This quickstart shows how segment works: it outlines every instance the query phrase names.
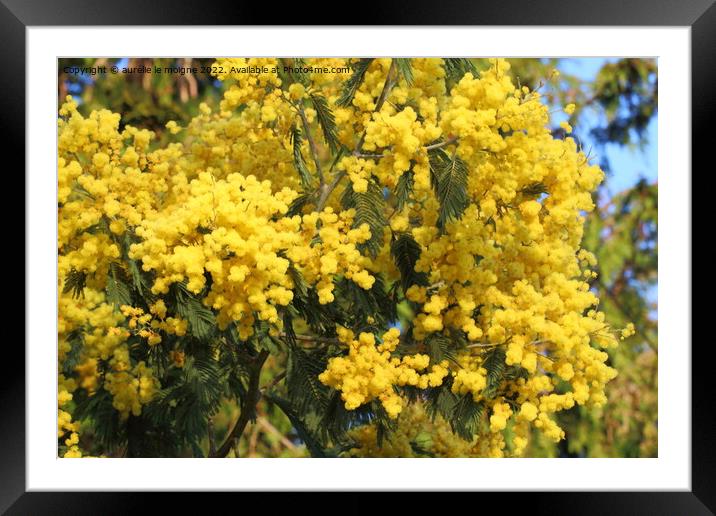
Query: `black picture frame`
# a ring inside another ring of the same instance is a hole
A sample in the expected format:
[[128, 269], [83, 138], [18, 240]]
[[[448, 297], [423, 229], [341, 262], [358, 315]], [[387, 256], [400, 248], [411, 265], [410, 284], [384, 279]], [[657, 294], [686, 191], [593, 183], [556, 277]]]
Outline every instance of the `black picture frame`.
[[[415, 1], [393, 5], [382, 1], [366, 5], [348, 17], [338, 15], [335, 6], [324, 9], [317, 3], [277, 20], [278, 4], [265, 3], [164, 0], [147, 1], [129, 0], [101, 3], [84, 0], [0, 0], [0, 80], [3, 146], [19, 158], [15, 171], [24, 169], [25, 127], [25, 82], [26, 30], [28, 26], [81, 25], [163, 25], [332, 24], [343, 18], [355, 25], [504, 25], [593, 26], [691, 26], [692, 114], [692, 163], [704, 162], [713, 138], [712, 124], [716, 114], [716, 51], [716, 5], [713, 0], [569, 0], [503, 0], [499, 2]], [[712, 514], [716, 509], [716, 454], [713, 447], [716, 431], [709, 387], [695, 383], [714, 375], [706, 351], [712, 344], [707, 340], [692, 347], [692, 411], [691, 492], [552, 492], [510, 493], [510, 509], [524, 509], [537, 514]], [[147, 508], [155, 494], [25, 492], [25, 352], [19, 345], [7, 343], [3, 355], [14, 367], [3, 369], [0, 394], [0, 472], [0, 510], [12, 514], [122, 514]], [[223, 496], [219, 502], [213, 492], [211, 505], [206, 506], [206, 496], [172, 493], [161, 502], [183, 507], [183, 512], [192, 512], [193, 507], [215, 507], [228, 501], [227, 496], [248, 496], [244, 493]], [[341, 512], [373, 509], [357, 501], [359, 494], [347, 494], [341, 501]], [[409, 504], [423, 503], [424, 496], [415, 496], [401, 508], [409, 510]], [[506, 493], [481, 493], [480, 496], [505, 497]], [[691, 344], [690, 332], [685, 332], [684, 347]], [[301, 503], [302, 497], [291, 494], [292, 504]], [[688, 174], [692, 171], [668, 171]], [[479, 503], [486, 508], [486, 498]]]

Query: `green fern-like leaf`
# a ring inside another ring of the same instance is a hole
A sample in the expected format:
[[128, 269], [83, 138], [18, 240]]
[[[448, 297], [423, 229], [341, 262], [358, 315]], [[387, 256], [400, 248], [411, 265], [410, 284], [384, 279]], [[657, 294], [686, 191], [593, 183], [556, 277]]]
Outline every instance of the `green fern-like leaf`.
[[294, 284], [294, 297], [289, 307], [297, 315], [304, 319], [311, 329], [317, 334], [321, 335], [326, 333], [334, 328], [336, 324], [347, 325], [345, 313], [341, 310], [333, 303], [326, 305], [320, 305], [315, 288], [309, 288], [299, 270], [291, 263], [287, 271]]
[[421, 247], [414, 239], [410, 233], [401, 233], [391, 242], [391, 254], [396, 265], [401, 275], [401, 283], [404, 291], [414, 284], [423, 285], [427, 285], [427, 275], [423, 272], [415, 272], [415, 266], [421, 254]]
[[341, 444], [347, 444], [351, 442], [347, 435], [349, 430], [358, 426], [370, 423], [374, 416], [372, 410], [373, 404], [366, 404], [361, 406], [354, 410], [347, 410], [344, 402], [339, 391], [333, 391], [326, 409], [323, 413], [320, 422], [319, 427], [325, 439], [331, 439], [334, 443]]
[[84, 297], [84, 289], [86, 285], [86, 273], [77, 270], [73, 267], [68, 273], [63, 286], [63, 293], [66, 294], [71, 292], [73, 298], [77, 298]]
[[84, 346], [84, 328], [77, 328], [70, 333], [67, 337], [66, 340], [69, 345], [69, 349], [65, 354], [64, 358], [61, 362], [62, 366], [62, 372], [68, 377], [72, 375], [76, 366], [80, 364], [82, 356], [81, 354]]
[[403, 173], [398, 180], [395, 191], [396, 207], [397, 211], [402, 211], [409, 199], [414, 187], [414, 172], [410, 170]]
[[375, 401], [371, 403], [372, 415], [372, 423], [376, 429], [376, 443], [378, 447], [382, 447], [385, 439], [390, 439], [391, 434], [397, 429], [397, 421], [390, 418], [380, 402]]
[[188, 321], [190, 333], [201, 340], [210, 337], [214, 332], [216, 328], [216, 320], [212, 311], [208, 308], [187, 289], [185, 283], [175, 284], [176, 311], [180, 316]]
[[503, 379], [506, 366], [505, 361], [506, 353], [503, 347], [499, 346], [488, 352], [483, 363], [483, 367], [487, 370], [487, 384], [483, 392], [483, 396], [488, 399], [493, 399]]
[[457, 364], [457, 360], [455, 354], [455, 346], [451, 338], [447, 336], [437, 333], [433, 333], [426, 340], [427, 348], [429, 357], [432, 364], [439, 364], [445, 359]]
[[148, 292], [148, 284], [138, 265], [136, 261], [131, 259], [127, 260], [129, 271], [132, 279], [132, 283], [134, 287], [140, 295], [140, 296], [144, 295], [147, 290]]
[[324, 138], [332, 153], [336, 152], [340, 145], [338, 139], [337, 132], [337, 128], [334, 115], [328, 106], [328, 102], [323, 95], [316, 93], [312, 93], [310, 96], [312, 104], [316, 112], [317, 119], [323, 133]]
[[110, 268], [105, 290], [107, 301], [112, 304], [117, 308], [123, 305], [132, 305], [130, 287], [125, 282], [124, 273], [119, 264], [113, 262], [110, 264]]
[[122, 423], [119, 412], [113, 406], [113, 396], [102, 387], [90, 396], [82, 389], [77, 390], [73, 398], [76, 404], [73, 414], [74, 419], [80, 421], [90, 419], [93, 423], [93, 431], [94, 439], [106, 450], [111, 450], [124, 444], [127, 440], [126, 427]]
[[467, 441], [471, 441], [479, 428], [480, 421], [483, 415], [484, 407], [483, 403], [476, 403], [473, 399], [472, 394], [468, 393], [459, 398], [454, 407], [450, 421], [452, 431], [462, 438]]
[[[337, 283], [337, 298], [346, 301], [348, 317], [351, 327], [360, 326], [362, 331], [372, 331], [377, 332], [379, 327], [383, 327], [397, 319], [397, 310], [381, 274], [374, 273], [374, 282], [370, 289], [364, 289], [346, 278], [341, 278]], [[373, 318], [375, 327], [368, 327], [367, 322], [369, 318]]]
[[289, 206], [286, 216], [291, 217], [302, 214], [304, 207], [310, 203], [314, 197], [312, 193], [299, 194]]
[[524, 196], [529, 197], [537, 197], [545, 193], [548, 193], [547, 188], [545, 184], [541, 182], [536, 182], [538, 183], [533, 183], [524, 187], [520, 191]]
[[345, 83], [343, 86], [340, 96], [336, 103], [338, 106], [345, 107], [349, 106], [363, 81], [365, 76], [365, 74], [373, 60], [373, 58], [361, 58], [353, 67], [353, 73]]
[[293, 126], [291, 134], [291, 140], [293, 148], [293, 158], [294, 166], [298, 172], [302, 187], [305, 189], [309, 188], [311, 183], [311, 174], [307, 167], [304, 159], [302, 153], [303, 136], [299, 126]]
[[459, 398], [455, 394], [451, 392], [451, 386], [452, 382], [449, 377], [442, 386], [434, 388], [431, 388], [426, 391], [426, 397], [425, 406], [426, 412], [433, 422], [440, 414], [446, 421], [450, 421]]
[[161, 390], [143, 412], [156, 426], [170, 425], [175, 429], [181, 440], [190, 446], [198, 445], [205, 436], [207, 431], [207, 419], [218, 410], [225, 391], [225, 379], [217, 362], [210, 358], [199, 358], [189, 357], [181, 370], [176, 372], [169, 386]]
[[469, 59], [463, 58], [446, 58], [444, 61], [445, 77], [447, 89], [448, 91], [458, 82], [463, 78], [466, 73], [472, 73], [476, 78], [477, 74], [477, 71], [473, 63]]
[[289, 346], [290, 353], [289, 364], [287, 371], [287, 382], [289, 397], [294, 407], [301, 413], [314, 409], [323, 409], [327, 404], [327, 389], [318, 379], [318, 375], [324, 371], [326, 367], [325, 354], [320, 350], [309, 354], [297, 345]]
[[356, 228], [365, 223], [369, 226], [371, 233], [371, 238], [366, 242], [358, 246], [362, 250], [367, 250], [374, 258], [378, 253], [383, 241], [383, 232], [387, 222], [384, 214], [385, 206], [385, 201], [382, 189], [374, 180], [368, 181], [368, 187], [366, 192], [355, 192], [351, 183], [346, 188], [342, 197], [342, 204], [345, 209], [353, 208], [357, 211], [352, 226]]
[[294, 58], [292, 59], [279, 59], [280, 65], [278, 71], [279, 76], [285, 86], [287, 86], [293, 83], [299, 83], [306, 87], [310, 86], [310, 76], [306, 71], [306, 63], [304, 58]]
[[412, 85], [413, 81], [413, 73], [411, 64], [411, 60], [408, 58], [395, 58], [393, 61], [395, 62], [399, 73], [404, 79], [408, 85]]
[[467, 187], [468, 169], [466, 164], [455, 153], [450, 157], [441, 148], [436, 152], [431, 152], [431, 168], [435, 177], [435, 192], [440, 204], [437, 225], [442, 231], [448, 221], [460, 219], [469, 202]]
[[122, 261], [126, 266], [126, 281], [131, 290], [135, 291], [139, 298], [143, 298], [147, 303], [151, 304], [156, 300], [156, 296], [151, 292], [151, 286], [153, 282], [151, 273], [143, 270], [140, 262], [129, 257], [130, 247], [134, 242], [130, 232], [125, 232], [123, 237], [120, 242], [121, 246]]

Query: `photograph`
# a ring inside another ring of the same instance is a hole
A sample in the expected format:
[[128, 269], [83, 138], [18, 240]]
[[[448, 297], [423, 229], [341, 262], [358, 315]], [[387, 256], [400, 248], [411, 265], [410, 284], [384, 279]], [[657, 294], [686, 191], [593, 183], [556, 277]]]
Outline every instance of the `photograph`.
[[655, 57], [563, 57], [57, 57], [57, 184], [57, 458], [658, 458], [658, 173], [659, 59]]

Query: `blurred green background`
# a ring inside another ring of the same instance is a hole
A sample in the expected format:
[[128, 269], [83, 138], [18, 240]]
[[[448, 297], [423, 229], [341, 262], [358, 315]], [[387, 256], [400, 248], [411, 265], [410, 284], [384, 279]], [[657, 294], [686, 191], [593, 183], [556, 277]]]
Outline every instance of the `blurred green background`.
[[[558, 445], [546, 442], [536, 434], [526, 456], [569, 457], [655, 457], [658, 453], [658, 402], [657, 207], [658, 203], [657, 140], [658, 73], [656, 59], [625, 58], [509, 59], [514, 77], [520, 84], [539, 89], [553, 108], [553, 132], [558, 137], [565, 137], [558, 123], [567, 119], [574, 129], [573, 136], [607, 173], [607, 178], [595, 195], [597, 210], [589, 215], [583, 245], [597, 256], [599, 276], [591, 283], [612, 326], [618, 328], [632, 321], [637, 333], [610, 352], [610, 361], [620, 374], [607, 387], [608, 404], [600, 409], [575, 408], [560, 414], [560, 422], [568, 437]], [[199, 67], [209, 65], [213, 59], [179, 58], [83, 58], [58, 60], [58, 105], [69, 94], [80, 103], [79, 110], [86, 115], [94, 109], [108, 109], [122, 114], [122, 123], [157, 131], [159, 144], [166, 139], [164, 125], [171, 119], [183, 124], [198, 114], [201, 101], [215, 108], [222, 96], [221, 84], [207, 74], [155, 74], [129, 73], [89, 75], [65, 72], [65, 67], [112, 66], [168, 66]], [[241, 456], [308, 456], [307, 452], [286, 418], [272, 406], [259, 407], [258, 419], [242, 442]], [[238, 408], [227, 403], [212, 420], [217, 434], [222, 435], [237, 416]], [[559, 110], [570, 102], [578, 107], [570, 117]], [[477, 69], [487, 68], [487, 59], [473, 59]], [[558, 79], [548, 80], [555, 69], [560, 72]]]

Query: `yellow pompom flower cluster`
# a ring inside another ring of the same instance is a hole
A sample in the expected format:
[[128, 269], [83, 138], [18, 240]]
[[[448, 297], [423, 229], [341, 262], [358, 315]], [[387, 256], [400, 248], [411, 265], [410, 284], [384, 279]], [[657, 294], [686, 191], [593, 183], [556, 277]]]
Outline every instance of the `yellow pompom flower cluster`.
[[[69, 339], [76, 339], [77, 331], [83, 331], [82, 347], [78, 356], [78, 363], [71, 372], [76, 376], [71, 378], [62, 373], [58, 374], [58, 433], [58, 437], [66, 436], [62, 442], [68, 448], [63, 457], [88, 457], [79, 447], [79, 423], [72, 420], [71, 410], [67, 407], [74, 397], [73, 393], [81, 388], [90, 396], [94, 395], [102, 383], [112, 397], [112, 404], [124, 418], [130, 413], [139, 414], [142, 406], [148, 403], [159, 389], [159, 385], [152, 369], [143, 364], [130, 366], [127, 339], [133, 331], [131, 321], [138, 322], [142, 310], [133, 310], [129, 322], [110, 305], [106, 303], [104, 293], [85, 287], [83, 296], [77, 299], [65, 294], [59, 297], [58, 337], [60, 366], [77, 343]], [[100, 367], [100, 362], [107, 362], [107, 370], [103, 372]]]
[[286, 256], [294, 263], [299, 265], [304, 277], [309, 284], [315, 284], [320, 304], [327, 304], [334, 301], [334, 279], [337, 274], [342, 274], [365, 290], [372, 288], [375, 278], [366, 270], [371, 262], [358, 251], [357, 245], [369, 239], [371, 235], [369, 227], [366, 223], [352, 229], [355, 211], [351, 209], [336, 213], [330, 206], [320, 213], [315, 212], [303, 215], [298, 231], [302, 240], [286, 251]]
[[345, 357], [337, 357], [330, 360], [326, 371], [319, 375], [320, 381], [341, 391], [341, 397], [344, 401], [346, 409], [351, 410], [375, 399], [379, 400], [390, 417], [396, 417], [403, 408], [403, 399], [394, 392], [393, 385], [411, 385], [423, 389], [440, 385], [447, 374], [446, 363], [430, 366], [429, 372], [421, 373], [429, 368], [429, 356], [420, 354], [407, 356], [400, 358], [390, 356], [398, 345], [400, 333], [398, 329], [392, 328], [382, 335], [380, 344], [376, 343], [375, 335], [363, 332], [356, 339], [350, 330], [344, 329], [339, 330], [339, 339], [349, 347], [349, 354]]
[[368, 180], [371, 176], [375, 167], [375, 162], [372, 160], [367, 160], [350, 156], [342, 159], [340, 163], [340, 169], [346, 171], [351, 182], [355, 192], [363, 193], [367, 191], [368, 187]]
[[383, 440], [382, 445], [378, 445], [377, 434], [378, 430], [376, 425], [368, 424], [360, 426], [351, 431], [348, 436], [356, 443], [349, 456], [358, 457], [410, 458], [417, 457], [462, 458], [498, 458], [506, 456], [519, 456], [523, 450], [515, 448], [511, 451], [507, 450], [506, 444], [502, 433], [488, 433], [469, 441], [462, 439], [453, 432], [448, 422], [441, 415], [431, 419], [421, 403], [414, 403], [405, 407], [396, 420], [396, 428], [391, 434], [391, 438]]
[[229, 174], [225, 179], [215, 179], [211, 170], [202, 173], [188, 184], [188, 191], [182, 203], [171, 204], [144, 219], [135, 231], [143, 240], [130, 246], [129, 257], [142, 261], [143, 270], [156, 272], [152, 292], [165, 295], [172, 284], [186, 281], [187, 290], [199, 294], [205, 288], [207, 272], [213, 280], [203, 302], [218, 312], [217, 320], [220, 328], [226, 328], [230, 322], [237, 322], [242, 339], [250, 337], [257, 318], [280, 328], [277, 307], [286, 306], [293, 298], [293, 280], [288, 271], [292, 262], [310, 284], [316, 284], [322, 304], [332, 302], [333, 277], [340, 271], [363, 288], [370, 288], [373, 278], [364, 269], [365, 260], [355, 246], [371, 236], [367, 226], [351, 229], [353, 214], [349, 210], [336, 215], [330, 207], [322, 212], [285, 217], [288, 207], [298, 194], [286, 187], [274, 194], [269, 181], [260, 181], [252, 175]]
[[147, 343], [151, 346], [155, 346], [162, 341], [161, 336], [158, 331], [161, 330], [170, 335], [184, 336], [187, 331], [187, 321], [177, 317], [166, 317], [167, 308], [163, 300], [160, 299], [150, 306], [150, 313], [144, 313], [144, 309], [123, 305], [120, 308], [121, 312], [127, 319], [127, 326], [132, 332], [140, 337], [147, 339]]
[[505, 429], [508, 419], [512, 414], [510, 407], [507, 403], [495, 403], [492, 408], [492, 414], [490, 417], [490, 430], [493, 432], [497, 432]]
[[[607, 347], [614, 344], [602, 316], [594, 309], [599, 300], [589, 291], [584, 268], [595, 264], [580, 247], [584, 214], [593, 208], [591, 193], [603, 176], [601, 169], [589, 163], [572, 138], [554, 139], [548, 127], [549, 114], [538, 93], [514, 87], [506, 60], [494, 60], [492, 68], [477, 77], [467, 73], [438, 105], [437, 134], [456, 142], [452, 149], [467, 165], [468, 204], [460, 220], [448, 223], [443, 232], [434, 226], [438, 209], [430, 191], [423, 195], [417, 187], [419, 170], [414, 168], [416, 186], [407, 216], [423, 222], [409, 229], [422, 250], [414, 271], [427, 274], [430, 290], [414, 284], [405, 295], [418, 306], [412, 335], [418, 340], [447, 331], [462, 331], [468, 341], [491, 350], [501, 346], [506, 352], [505, 364], [537, 376], [544, 369], [551, 381], [536, 393], [515, 381], [503, 387], [514, 390], [518, 402], [531, 400], [541, 412], [530, 419], [552, 439], [562, 435], [549, 415], [577, 404], [601, 405], [605, 400], [603, 387], [617, 373], [605, 364], [608, 355], [592, 345]], [[418, 164], [426, 160], [426, 142], [437, 137], [432, 131], [427, 141], [416, 126], [406, 126], [416, 122], [408, 107], [394, 123], [387, 113], [374, 117], [367, 130], [367, 150], [389, 148], [375, 172], [377, 177], [385, 162], [395, 166], [393, 177], [399, 176], [406, 162]], [[452, 372], [454, 393], [470, 393], [480, 402], [486, 383], [481, 357], [459, 358], [464, 367]], [[499, 399], [488, 402], [492, 431], [504, 429], [512, 416], [511, 408]], [[571, 389], [565, 394], [552, 393], [562, 381]], [[413, 137], [392, 136], [411, 132]], [[397, 163], [392, 154], [402, 154]], [[381, 179], [382, 185], [396, 182]]]
[[[153, 132], [120, 124], [120, 116], [103, 109], [82, 117], [71, 98], [60, 108], [58, 126], [58, 279], [60, 288], [58, 325], [60, 366], [75, 349], [77, 332], [83, 335], [72, 382], [64, 381], [63, 401], [79, 388], [91, 395], [103, 386], [121, 417], [139, 414], [161, 386], [152, 366], [129, 355], [130, 346], [146, 342], [153, 353], [166, 352], [177, 368], [187, 364], [181, 341], [192, 328], [168, 300], [180, 288], [214, 314], [220, 331], [234, 326], [243, 342], [256, 335], [258, 325], [268, 326], [273, 338], [281, 334], [285, 314], [303, 286], [314, 290], [318, 304], [348, 311], [335, 285], [346, 280], [369, 292], [376, 284], [397, 285], [403, 279], [390, 250], [399, 235], [410, 239], [418, 252], [412, 273], [421, 279], [403, 286], [410, 310], [408, 339], [416, 352], [398, 353], [398, 329], [338, 329], [345, 355], [331, 358], [319, 381], [337, 390], [349, 411], [377, 399], [392, 418], [398, 417], [406, 404], [397, 387], [437, 388], [449, 382], [451, 395], [469, 397], [484, 408], [483, 435], [474, 445], [477, 456], [500, 456], [525, 450], [532, 426], [554, 441], [564, 437], [553, 415], [576, 405], [600, 406], [605, 403], [604, 387], [615, 375], [604, 350], [617, 344], [586, 281], [594, 276], [595, 257], [580, 248], [585, 214], [593, 209], [592, 193], [604, 176], [570, 137], [555, 138], [550, 127], [550, 111], [538, 92], [513, 84], [508, 61], [497, 59], [480, 74], [467, 73], [446, 89], [444, 59], [411, 58], [411, 81], [402, 76], [391, 58], [372, 59], [349, 102], [339, 102], [348, 72], [278, 75], [279, 60], [268, 58], [218, 58], [212, 71], [226, 86], [218, 111], [203, 103], [199, 114], [181, 128], [175, 121], [167, 124], [169, 143], [159, 145]], [[365, 206], [344, 208], [337, 199], [349, 185], [357, 196], [377, 184], [383, 193], [381, 211], [365, 223]], [[132, 278], [150, 293], [142, 307], [110, 296], [119, 277]], [[434, 337], [449, 338], [454, 361], [431, 363], [424, 347]], [[69, 453], [80, 453], [68, 403], [59, 407], [58, 432], [65, 431]], [[305, 64], [345, 69], [352, 59], [307, 59]], [[453, 210], [446, 209], [445, 196], [460, 192]], [[316, 102], [320, 97], [334, 117], [328, 121]], [[81, 280], [80, 293], [62, 287]], [[370, 228], [384, 230], [382, 239], [374, 237]], [[497, 359], [502, 377], [489, 369]], [[635, 331], [628, 325], [620, 337], [626, 338]], [[370, 241], [376, 253], [361, 251]], [[514, 441], [506, 444], [503, 436], [511, 431]]]
[[76, 390], [76, 382], [72, 379], [67, 379], [61, 373], [58, 377], [58, 438], [64, 438], [64, 444], [68, 448], [63, 457], [70, 458], [81, 457], [82, 453], [78, 446], [79, 440], [79, 422], [72, 420], [72, 415], [63, 409], [73, 398], [73, 391]]
[[480, 357], [472, 356], [468, 354], [462, 354], [457, 357], [459, 368], [452, 371], [453, 382], [451, 388], [452, 392], [459, 395], [471, 394], [475, 401], [481, 400], [481, 394], [487, 385], [487, 371], [482, 365], [483, 360]]
[[280, 80], [274, 70], [278, 64], [277, 60], [273, 58], [221, 58], [216, 60], [213, 68], [218, 79], [227, 82], [229, 86], [224, 95], [222, 103], [222, 109], [229, 110], [237, 106], [261, 99], [269, 86], [277, 86], [281, 84]]
[[130, 413], [137, 416], [141, 413], [141, 407], [153, 398], [160, 386], [152, 371], [143, 361], [132, 367], [130, 361], [128, 348], [124, 346], [116, 349], [109, 363], [112, 370], [105, 375], [105, 387], [113, 395], [113, 407], [120, 412], [121, 417], [126, 419]]

